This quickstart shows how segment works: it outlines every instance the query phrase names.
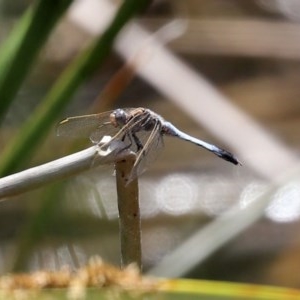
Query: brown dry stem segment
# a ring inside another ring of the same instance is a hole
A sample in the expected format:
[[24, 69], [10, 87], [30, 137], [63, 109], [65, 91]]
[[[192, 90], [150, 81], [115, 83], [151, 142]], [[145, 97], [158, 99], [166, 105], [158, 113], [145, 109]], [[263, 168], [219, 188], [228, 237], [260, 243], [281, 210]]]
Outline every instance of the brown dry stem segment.
[[115, 163], [117, 187], [118, 198], [119, 220], [120, 231], [122, 267], [126, 266], [131, 263], [136, 263], [140, 270], [142, 269], [141, 254], [141, 227], [139, 203], [138, 190], [138, 179], [136, 178], [129, 183], [128, 183], [136, 157], [135, 153], [129, 153], [127, 157]]

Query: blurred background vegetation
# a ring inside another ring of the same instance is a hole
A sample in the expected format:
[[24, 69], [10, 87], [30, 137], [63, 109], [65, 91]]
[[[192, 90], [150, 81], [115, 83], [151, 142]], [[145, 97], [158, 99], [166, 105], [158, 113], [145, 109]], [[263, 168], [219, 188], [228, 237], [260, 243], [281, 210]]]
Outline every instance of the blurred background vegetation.
[[[300, 190], [297, 172], [299, 140], [300, 110], [299, 60], [300, 56], [300, 3], [292, 0], [249, 0], [153, 1], [120, 35], [113, 51], [109, 53], [109, 46], [101, 56], [97, 50], [86, 68], [82, 66], [93, 49], [101, 49], [101, 37], [116, 3], [108, 1], [62, 1], [63, 6], [37, 20], [45, 33], [49, 25], [49, 37], [43, 46], [42, 38], [34, 31], [25, 52], [20, 52], [21, 65], [11, 65], [7, 41], [19, 25], [19, 34], [29, 26], [26, 20], [29, 8], [39, 2], [21, 0], [15, 1], [1, 0], [0, 5], [0, 40], [5, 59], [0, 60], [0, 94], [2, 122], [0, 141], [2, 150], [0, 166], [2, 176], [50, 161], [84, 148], [90, 142], [64, 139], [55, 136], [55, 126], [62, 118], [121, 107], [149, 107], [186, 132], [234, 152], [243, 163], [243, 167], [235, 167], [192, 145], [172, 139], [165, 139], [165, 149], [158, 159], [140, 179], [140, 202], [141, 206], [144, 271], [161, 276], [174, 276], [276, 285], [299, 288], [300, 240], [297, 233], [300, 223]], [[36, 270], [42, 268], [55, 270], [65, 265], [75, 268], [87, 262], [90, 256], [97, 254], [107, 261], [118, 265], [120, 261], [116, 191], [112, 166], [89, 171], [69, 179], [2, 201], [0, 208], [0, 270], [2, 274], [12, 270]], [[261, 208], [246, 226], [237, 216], [253, 214], [251, 203], [272, 187]], [[232, 230], [223, 234], [222, 228], [214, 227], [208, 236], [202, 233], [212, 224], [216, 224], [233, 206], [235, 214], [227, 220]], [[178, 249], [183, 249], [186, 242], [194, 238], [197, 242], [182, 255], [182, 261], [170, 261]], [[20, 79], [20, 72], [34, 51], [39, 51], [37, 60], [26, 72], [25, 80]], [[44, 111], [54, 97], [61, 98], [59, 104], [52, 106], [51, 118]], [[62, 86], [67, 86], [74, 72], [78, 75], [67, 93], [62, 93]], [[37, 126], [39, 130], [25, 139], [24, 127], [28, 132]], [[169, 265], [159, 269], [161, 259], [170, 257]], [[130, 68], [124, 70], [124, 57], [129, 57]], [[143, 28], [146, 39], [133, 35]], [[16, 157], [12, 154], [18, 146], [22, 149]], [[296, 168], [296, 176], [288, 177], [292, 168]], [[213, 246], [203, 254], [204, 249], [208, 244]], [[129, 52], [127, 45], [132, 46], [135, 52]], [[189, 75], [194, 79], [194, 90]], [[284, 179], [278, 184], [278, 175]], [[173, 274], [171, 265], [177, 265]], [[13, 164], [7, 163], [14, 157]], [[193, 261], [185, 262], [191, 256]], [[139, 73], [133, 77], [132, 71]], [[13, 102], [7, 103], [9, 96]]]

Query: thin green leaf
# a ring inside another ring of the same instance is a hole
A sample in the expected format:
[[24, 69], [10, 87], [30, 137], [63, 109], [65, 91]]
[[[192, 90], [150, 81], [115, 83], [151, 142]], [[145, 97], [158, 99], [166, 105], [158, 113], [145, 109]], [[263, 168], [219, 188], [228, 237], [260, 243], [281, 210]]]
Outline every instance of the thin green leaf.
[[77, 89], [90, 74], [97, 69], [100, 64], [104, 62], [112, 47], [115, 38], [122, 28], [130, 19], [135, 14], [145, 7], [151, 1], [147, 0], [125, 0], [110, 25], [100, 38], [95, 41], [88, 49], [81, 53], [73, 63], [65, 70], [44, 100], [33, 113], [30, 118], [22, 127], [20, 133], [12, 139], [5, 149], [2, 155], [2, 159], [0, 165], [0, 176], [4, 176], [16, 170], [18, 165], [28, 159], [41, 140], [45, 133], [50, 127], [59, 114], [66, 105]]
[[242, 299], [271, 300], [300, 299], [300, 291], [295, 289], [285, 288], [270, 286], [223, 282], [219, 282], [203, 280], [177, 279], [166, 279], [162, 281], [161, 289], [166, 292], [172, 293], [170, 298], [162, 298], [165, 299], [173, 299], [174, 295], [180, 295], [184, 296], [175, 299], [195, 299], [191, 296], [204, 297], [200, 299]]
[[0, 119], [2, 119], [18, 91], [21, 85], [33, 64], [37, 55], [57, 21], [66, 10], [72, 1], [73, 0], [40, 0], [31, 10], [31, 8], [27, 11], [6, 42], [0, 50], [0, 71], [1, 69], [0, 78]]

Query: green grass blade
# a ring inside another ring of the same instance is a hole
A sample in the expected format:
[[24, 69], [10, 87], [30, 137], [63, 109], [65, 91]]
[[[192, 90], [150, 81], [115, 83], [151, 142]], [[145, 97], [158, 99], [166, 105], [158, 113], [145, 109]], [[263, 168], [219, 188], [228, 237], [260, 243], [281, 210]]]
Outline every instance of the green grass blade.
[[0, 177], [9, 174], [16, 170], [18, 165], [27, 160], [42, 139], [45, 133], [56, 119], [59, 114], [66, 105], [77, 89], [89, 75], [103, 63], [111, 49], [115, 38], [126, 22], [149, 3], [149, 0], [125, 0], [121, 6], [111, 24], [99, 39], [98, 39], [86, 50], [80, 54], [77, 58], [62, 74], [46, 97], [33, 113], [28, 121], [23, 125], [20, 133], [12, 139], [4, 150], [0, 164]]
[[57, 21], [66, 10], [72, 1], [73, 0], [60, 0], [56, 1], [50, 0], [40, 0], [31, 11], [26, 12], [20, 23], [10, 37], [7, 42], [0, 51], [0, 57], [3, 56], [0, 62], [1, 71], [0, 76], [0, 119], [2, 119], [18, 91], [21, 85], [33, 64], [37, 55]]
[[295, 289], [273, 286], [260, 285], [244, 283], [239, 283], [203, 280], [181, 279], [164, 279], [160, 287], [162, 291], [170, 293], [170, 298], [168, 297], [165, 299], [174, 299], [174, 296], [182, 295], [183, 297], [175, 298], [178, 299], [198, 299], [197, 297], [201, 297], [200, 299], [241, 299], [271, 300], [300, 299], [300, 291]]

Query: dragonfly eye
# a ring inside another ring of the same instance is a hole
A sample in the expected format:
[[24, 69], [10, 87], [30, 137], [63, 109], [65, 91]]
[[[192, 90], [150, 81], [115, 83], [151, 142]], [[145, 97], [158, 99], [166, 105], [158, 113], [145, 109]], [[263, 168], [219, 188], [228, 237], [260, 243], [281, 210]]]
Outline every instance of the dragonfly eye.
[[127, 122], [127, 117], [128, 117], [126, 112], [122, 109], [117, 109], [113, 111], [110, 116], [110, 122], [116, 127], [120, 126], [124, 126]]

